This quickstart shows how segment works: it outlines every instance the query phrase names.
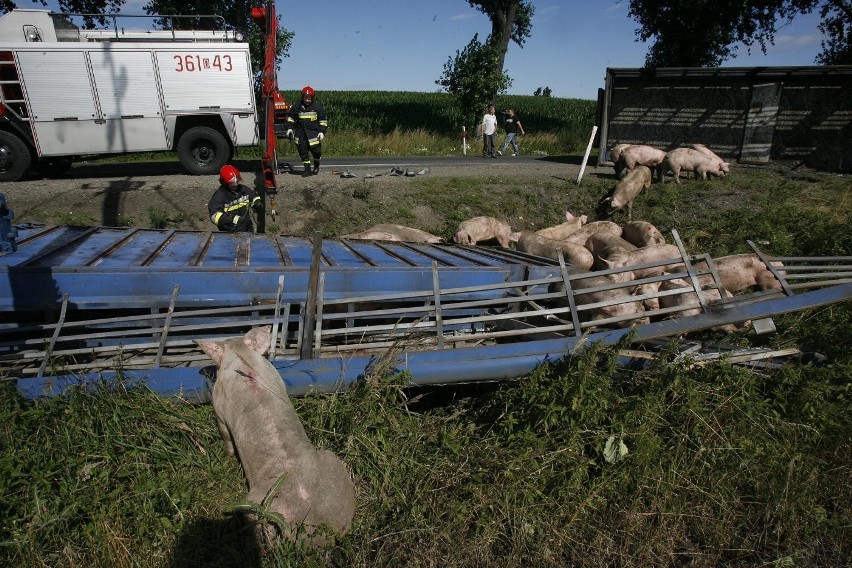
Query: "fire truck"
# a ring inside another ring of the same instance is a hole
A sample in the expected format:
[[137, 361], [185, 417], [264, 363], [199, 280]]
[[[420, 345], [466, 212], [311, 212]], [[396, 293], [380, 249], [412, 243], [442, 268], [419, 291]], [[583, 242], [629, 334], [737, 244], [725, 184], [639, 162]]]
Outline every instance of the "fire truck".
[[78, 157], [154, 151], [175, 151], [187, 173], [199, 175], [213, 174], [232, 159], [238, 147], [257, 145], [260, 133], [248, 44], [239, 32], [225, 28], [221, 17], [213, 30], [179, 30], [170, 20], [181, 16], [156, 16], [171, 29], [127, 31], [117, 19], [152, 17], [109, 14], [113, 29], [86, 30], [73, 24], [71, 16], [40, 10], [16, 9], [0, 18], [0, 181], [16, 181], [32, 170], [49, 175], [62, 175]]

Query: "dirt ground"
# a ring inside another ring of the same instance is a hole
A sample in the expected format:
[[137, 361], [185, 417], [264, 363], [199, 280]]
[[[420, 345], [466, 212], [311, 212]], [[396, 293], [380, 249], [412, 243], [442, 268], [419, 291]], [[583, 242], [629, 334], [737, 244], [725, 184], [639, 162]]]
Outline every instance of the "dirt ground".
[[[218, 184], [216, 176], [199, 177], [184, 174], [176, 162], [137, 164], [76, 164], [63, 179], [34, 179], [0, 184], [0, 188], [15, 216], [14, 223], [35, 222], [58, 224], [151, 227], [160, 222], [170, 228], [209, 230], [214, 229], [207, 216], [207, 202]], [[277, 176], [279, 191], [275, 200], [276, 218], [267, 217], [267, 231], [291, 235], [309, 235], [315, 226], [351, 209], [356, 201], [353, 194], [381, 204], [389, 200], [409, 200], [416, 221], [412, 226], [430, 227], [437, 223], [431, 208], [418, 202], [415, 179], [431, 178], [497, 177], [562, 181], [576, 181], [580, 167], [578, 158], [553, 159], [523, 156], [484, 160], [480, 158], [405, 158], [389, 160], [373, 159], [348, 160], [331, 158], [325, 159], [319, 175], [307, 178], [283, 172]], [[234, 162], [243, 173], [243, 184], [262, 188], [258, 162]], [[583, 176], [613, 176], [612, 168], [587, 166]], [[416, 173], [414, 177], [389, 175], [393, 167]], [[355, 178], [340, 177], [343, 171], [351, 171]]]

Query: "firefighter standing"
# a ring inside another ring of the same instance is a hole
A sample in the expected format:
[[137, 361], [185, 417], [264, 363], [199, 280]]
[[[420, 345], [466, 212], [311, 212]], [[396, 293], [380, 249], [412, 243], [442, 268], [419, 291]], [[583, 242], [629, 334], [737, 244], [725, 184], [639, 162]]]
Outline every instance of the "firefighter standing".
[[[287, 116], [287, 137], [296, 140], [298, 152], [303, 163], [304, 169], [303, 176], [316, 175], [319, 171], [323, 139], [327, 130], [327, 116], [323, 106], [314, 100], [315, 92], [311, 86], [305, 86], [301, 92], [302, 97], [300, 103], [292, 105]], [[313, 158], [313, 166], [311, 169], [311, 154]]]
[[253, 219], [262, 206], [261, 200], [254, 190], [240, 183], [242, 178], [238, 169], [231, 165], [226, 165], [221, 168], [219, 177], [221, 184], [208, 203], [210, 218], [220, 231], [229, 232], [254, 232], [254, 227]]

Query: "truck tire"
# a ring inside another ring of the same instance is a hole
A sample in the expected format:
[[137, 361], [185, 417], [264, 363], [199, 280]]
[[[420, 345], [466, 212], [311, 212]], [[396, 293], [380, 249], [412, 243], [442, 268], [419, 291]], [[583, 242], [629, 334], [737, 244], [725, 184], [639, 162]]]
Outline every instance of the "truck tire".
[[0, 131], [0, 181], [18, 181], [24, 176], [31, 166], [32, 160], [32, 155], [28, 146], [19, 137], [12, 133], [5, 131]]
[[190, 174], [199, 175], [207, 175], [216, 174], [228, 161], [231, 153], [230, 146], [224, 136], [215, 129], [204, 126], [198, 126], [189, 129], [180, 137], [177, 147], [178, 156], [183, 166]]

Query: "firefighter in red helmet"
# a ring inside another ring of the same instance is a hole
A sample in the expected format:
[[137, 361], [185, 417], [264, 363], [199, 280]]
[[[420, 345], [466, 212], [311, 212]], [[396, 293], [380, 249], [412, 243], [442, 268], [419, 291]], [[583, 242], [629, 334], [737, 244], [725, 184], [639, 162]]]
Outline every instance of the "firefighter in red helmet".
[[242, 179], [239, 170], [231, 165], [225, 165], [220, 169], [219, 179], [221, 184], [208, 203], [208, 209], [211, 220], [221, 232], [254, 232], [254, 219], [261, 210], [262, 204], [260, 197], [256, 195], [255, 191], [247, 186], [240, 183]]
[[[306, 86], [302, 89], [300, 102], [291, 106], [287, 116], [287, 137], [296, 140], [298, 152], [303, 163], [304, 169], [303, 176], [317, 175], [319, 169], [322, 150], [322, 142], [327, 131], [328, 122], [325, 110], [315, 99], [315, 91], [311, 86]], [[311, 168], [311, 155], [313, 159], [313, 165]]]

